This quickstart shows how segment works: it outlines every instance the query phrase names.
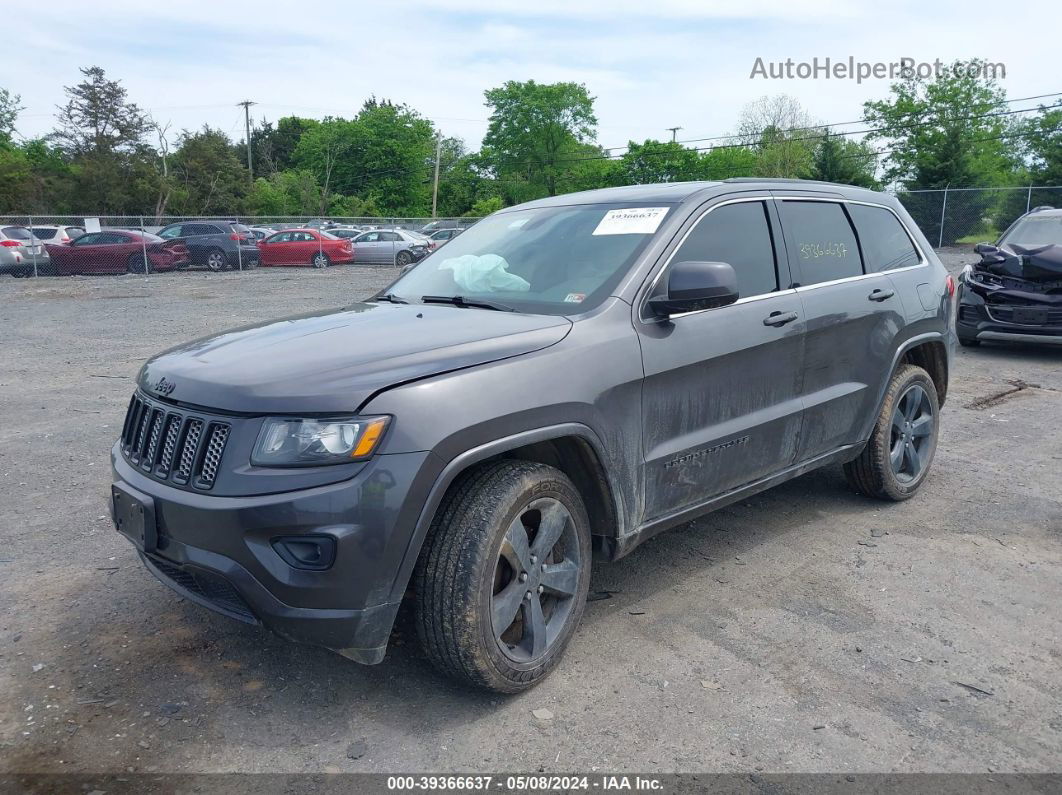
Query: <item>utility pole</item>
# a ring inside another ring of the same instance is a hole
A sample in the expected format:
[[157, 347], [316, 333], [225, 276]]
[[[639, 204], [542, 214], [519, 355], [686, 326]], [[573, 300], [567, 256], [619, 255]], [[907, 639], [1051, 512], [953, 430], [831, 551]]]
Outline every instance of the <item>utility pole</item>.
[[253, 186], [254, 180], [252, 162], [252, 145], [250, 131], [249, 107], [257, 103], [249, 100], [245, 100], [236, 104], [239, 106], [243, 106], [245, 111], [246, 149], [247, 147], [247, 164], [250, 182]]
[[676, 142], [676, 132], [684, 128], [678, 126], [674, 127], [665, 128], [672, 133], [672, 142]]
[[437, 132], [436, 139], [436, 145], [434, 169], [433, 191], [432, 200], [432, 219], [435, 219], [437, 215], [437, 204], [440, 168], [441, 144], [441, 134]]

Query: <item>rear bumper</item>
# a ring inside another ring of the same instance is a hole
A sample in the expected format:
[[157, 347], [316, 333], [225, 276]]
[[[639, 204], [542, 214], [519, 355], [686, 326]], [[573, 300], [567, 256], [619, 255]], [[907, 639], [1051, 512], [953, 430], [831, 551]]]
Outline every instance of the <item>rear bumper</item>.
[[[243, 623], [261, 625], [290, 640], [327, 647], [359, 662], [371, 664], [382, 660], [401, 596], [394, 586], [435, 471], [428, 453], [381, 455], [369, 462], [354, 478], [335, 484], [297, 491], [246, 497], [219, 497], [178, 488], [155, 481], [128, 464], [117, 447], [111, 452], [115, 485], [137, 499], [150, 502], [157, 527], [157, 546], [138, 551], [148, 571], [184, 598]], [[329, 536], [335, 540], [335, 562], [323, 571], [290, 566], [273, 545], [273, 540], [306, 535]]]

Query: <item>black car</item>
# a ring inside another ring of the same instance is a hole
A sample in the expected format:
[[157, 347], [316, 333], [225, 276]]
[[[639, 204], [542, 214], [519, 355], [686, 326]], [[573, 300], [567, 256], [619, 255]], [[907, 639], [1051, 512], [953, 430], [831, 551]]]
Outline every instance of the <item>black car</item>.
[[982, 243], [975, 247], [981, 261], [965, 267], [960, 276], [959, 303], [956, 327], [959, 342], [967, 347], [977, 346], [983, 341], [1000, 341], [1062, 344], [1062, 210], [1040, 206], [1019, 218], [1000, 238], [996, 244]]
[[254, 236], [246, 226], [231, 220], [197, 219], [173, 223], [158, 231], [159, 237], [168, 240], [178, 239], [184, 242], [189, 252], [189, 262], [193, 265], [202, 265], [213, 271], [253, 268], [259, 264], [260, 257]]
[[151, 572], [183, 597], [243, 622], [265, 625], [288, 639], [320, 644], [362, 663], [381, 662], [400, 603], [410, 591], [424, 654], [447, 673], [486, 689], [511, 693], [533, 686], [556, 666], [582, 615], [590, 581], [591, 547], [616, 560], [658, 533], [819, 467], [840, 464], [855, 490], [885, 500], [907, 500], [924, 484], [935, 454], [952, 353], [954, 283], [902, 205], [892, 196], [847, 186], [787, 180], [730, 180], [622, 187], [543, 199], [503, 210], [479, 222], [366, 302], [246, 327], [173, 348], [143, 365], [120, 438], [113, 447], [112, 514]]

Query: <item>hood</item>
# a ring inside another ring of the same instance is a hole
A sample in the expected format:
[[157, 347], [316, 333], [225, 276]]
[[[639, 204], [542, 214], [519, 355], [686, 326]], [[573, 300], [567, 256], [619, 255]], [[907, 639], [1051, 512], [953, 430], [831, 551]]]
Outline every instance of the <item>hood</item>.
[[1049, 244], [1045, 245], [1025, 245], [1010, 243], [984, 252], [979, 266], [995, 274], [1033, 281], [1062, 281], [1062, 246]]
[[141, 370], [137, 381], [144, 393], [216, 410], [252, 414], [283, 413], [352, 413], [375, 393], [390, 386], [539, 350], [563, 340], [572, 325], [565, 317], [534, 315], [437, 305], [399, 305], [387, 303], [361, 303], [340, 310], [297, 316], [233, 330], [175, 347], [149, 360]]

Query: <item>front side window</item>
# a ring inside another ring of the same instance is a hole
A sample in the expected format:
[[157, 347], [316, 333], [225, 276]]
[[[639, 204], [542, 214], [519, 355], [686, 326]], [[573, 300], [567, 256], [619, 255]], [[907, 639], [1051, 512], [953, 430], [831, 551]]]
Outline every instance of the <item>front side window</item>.
[[843, 207], [839, 203], [818, 201], [787, 201], [780, 202], [779, 209], [789, 248], [790, 262], [796, 262], [800, 274], [799, 282], [803, 286], [862, 275], [863, 267], [855, 234]]
[[775, 255], [765, 202], [751, 201], [719, 206], [705, 214], [695, 226], [672, 258], [671, 262], [692, 261], [711, 261], [729, 263], [737, 274], [739, 299], [773, 292], [779, 288]]
[[635, 262], [669, 212], [672, 206], [634, 207], [611, 204], [589, 204], [515, 210], [488, 217], [428, 257], [391, 287], [390, 292], [404, 299], [417, 302], [424, 296], [461, 297], [506, 305], [518, 311], [562, 315], [586, 311], [602, 303]]
[[903, 225], [893, 213], [885, 208], [856, 204], [848, 204], [848, 210], [858, 232], [867, 272], [878, 272], [917, 265], [920, 261], [920, 257]]

